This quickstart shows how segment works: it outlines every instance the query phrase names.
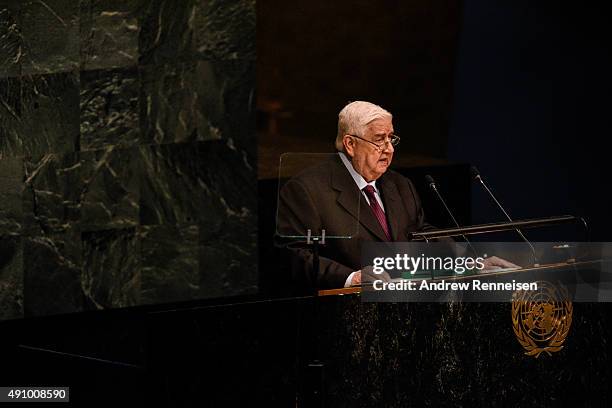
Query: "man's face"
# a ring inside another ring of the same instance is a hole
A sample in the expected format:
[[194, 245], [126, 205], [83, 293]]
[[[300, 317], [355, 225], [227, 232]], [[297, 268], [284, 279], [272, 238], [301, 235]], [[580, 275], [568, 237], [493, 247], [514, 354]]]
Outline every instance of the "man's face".
[[383, 175], [391, 163], [394, 151], [394, 147], [389, 143], [383, 144], [388, 140], [394, 131], [391, 119], [376, 119], [367, 125], [363, 138], [376, 144], [383, 147], [379, 150], [372, 144], [360, 139], [350, 136], [350, 140], [346, 140], [345, 145], [347, 153], [351, 157], [353, 166], [358, 173], [368, 182], [376, 180]]

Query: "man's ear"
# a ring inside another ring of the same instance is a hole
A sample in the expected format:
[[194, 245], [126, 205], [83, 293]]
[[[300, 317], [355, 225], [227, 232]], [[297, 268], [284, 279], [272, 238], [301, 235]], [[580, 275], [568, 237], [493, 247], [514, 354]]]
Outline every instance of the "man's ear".
[[343, 140], [343, 144], [345, 151], [346, 152], [348, 156], [352, 158], [354, 156], [354, 152], [355, 142], [354, 138], [349, 135], [344, 135]]

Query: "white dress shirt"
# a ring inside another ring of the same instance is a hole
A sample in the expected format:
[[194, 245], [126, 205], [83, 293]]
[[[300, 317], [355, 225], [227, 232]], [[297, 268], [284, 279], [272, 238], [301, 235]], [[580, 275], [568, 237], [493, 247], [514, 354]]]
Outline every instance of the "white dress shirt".
[[339, 155], [343, 163], [351, 175], [366, 201], [368, 205], [370, 204], [369, 199], [363, 190], [367, 185], [371, 185], [374, 189], [376, 198], [379, 204], [383, 211], [385, 211], [378, 189], [376, 187], [376, 180], [370, 182], [366, 182], [364, 178], [355, 170], [352, 164], [349, 160], [344, 153], [340, 152]]
[[[366, 201], [369, 206], [370, 203], [369, 199], [363, 190], [367, 185], [371, 185], [374, 188], [376, 200], [377, 200], [384, 213], [385, 209], [381, 199], [380, 194], [376, 186], [376, 180], [372, 181], [368, 183], [354, 168], [351, 162], [344, 153], [340, 152], [339, 155], [343, 163], [351, 175], [362, 194]], [[345, 282], [344, 287], [350, 287], [353, 276], [360, 271], [355, 271], [350, 274]]]

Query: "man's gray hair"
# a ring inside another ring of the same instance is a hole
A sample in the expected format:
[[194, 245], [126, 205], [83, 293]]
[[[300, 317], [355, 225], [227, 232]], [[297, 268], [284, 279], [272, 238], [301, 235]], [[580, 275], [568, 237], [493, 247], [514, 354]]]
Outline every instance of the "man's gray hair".
[[337, 137], [335, 142], [335, 146], [338, 151], [344, 151], [343, 138], [345, 134], [353, 134], [362, 137], [366, 127], [369, 123], [377, 119], [392, 119], [392, 114], [381, 107], [372, 103], [363, 101], [355, 101], [348, 104], [339, 112], [338, 129]]

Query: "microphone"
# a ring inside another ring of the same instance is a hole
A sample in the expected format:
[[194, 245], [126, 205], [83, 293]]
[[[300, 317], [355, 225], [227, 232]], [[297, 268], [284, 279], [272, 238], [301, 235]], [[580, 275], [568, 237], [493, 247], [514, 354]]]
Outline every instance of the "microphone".
[[[438, 198], [442, 203], [448, 214], [457, 228], [461, 228], [460, 224], [457, 221], [440, 193], [437, 188], [436, 182], [431, 175], [426, 175], [425, 178], [430, 187], [436, 194]], [[475, 255], [477, 256], [478, 254], [474, 247], [473, 247], [471, 243], [464, 234], [460, 234], [467, 243]]]
[[[477, 168], [473, 164], [470, 168], [470, 172], [474, 180], [478, 181], [505, 216], [509, 220], [507, 221], [513, 222], [513, 220], [498, 200], [484, 181], [481, 176]], [[534, 267], [538, 267], [539, 263], [537, 258], [535, 249], [532, 244], [525, 236], [519, 228], [515, 228], [516, 232], [519, 234], [523, 241], [527, 243], [531, 250], [534, 261]]]

